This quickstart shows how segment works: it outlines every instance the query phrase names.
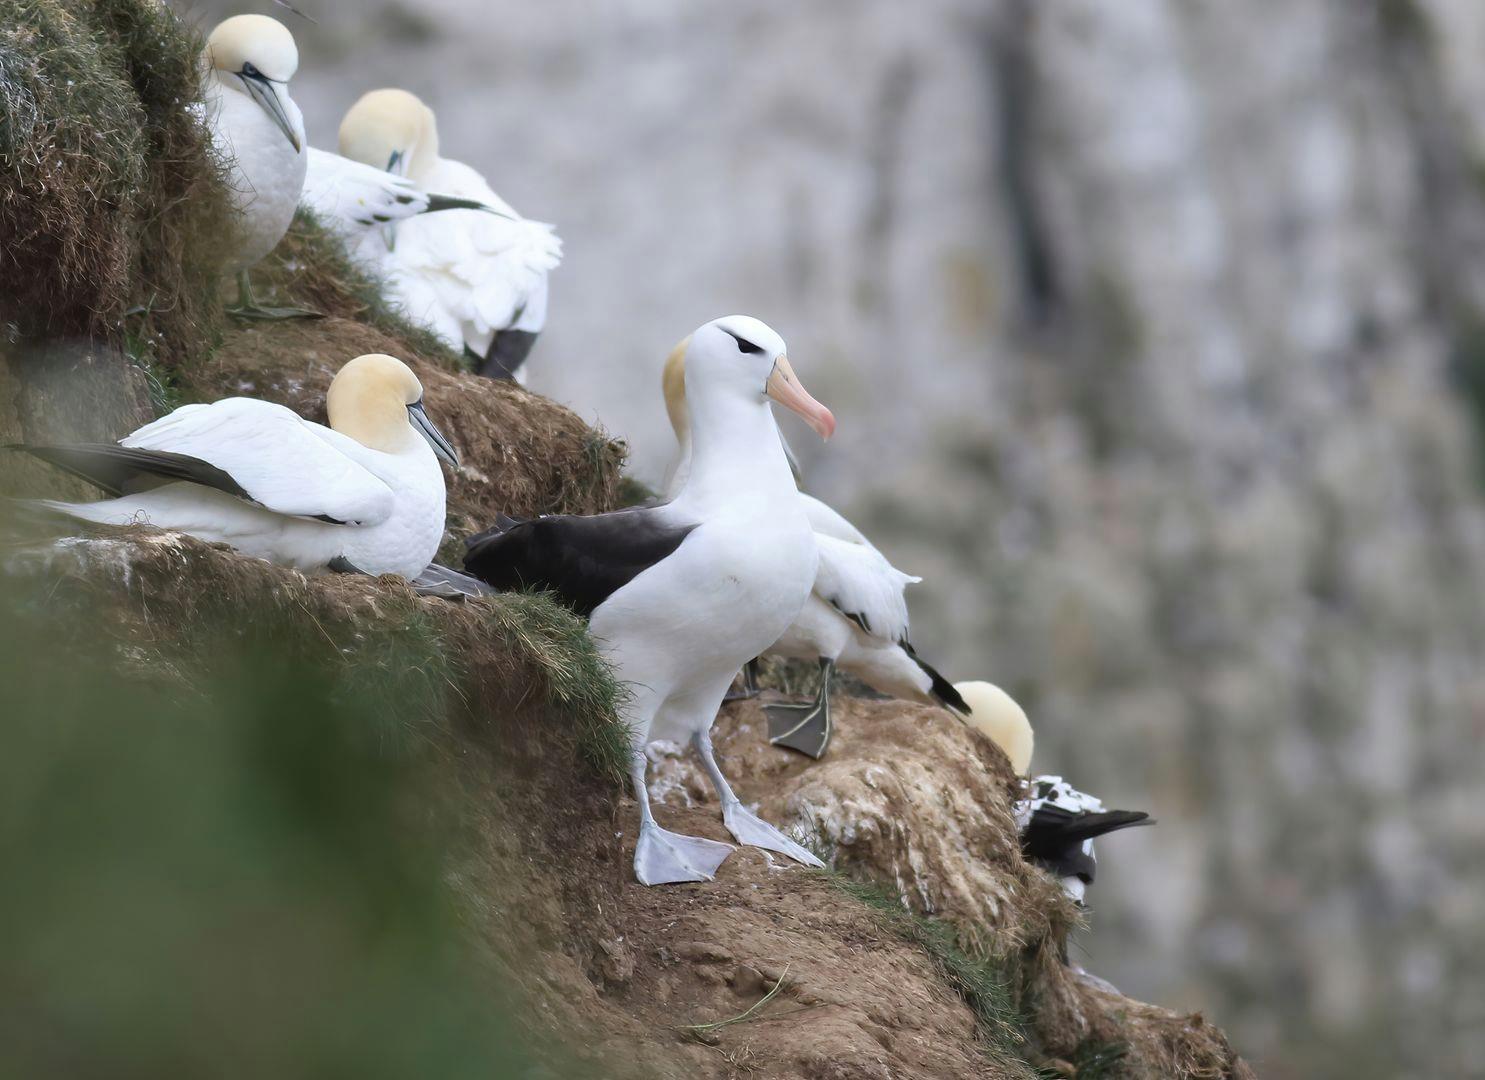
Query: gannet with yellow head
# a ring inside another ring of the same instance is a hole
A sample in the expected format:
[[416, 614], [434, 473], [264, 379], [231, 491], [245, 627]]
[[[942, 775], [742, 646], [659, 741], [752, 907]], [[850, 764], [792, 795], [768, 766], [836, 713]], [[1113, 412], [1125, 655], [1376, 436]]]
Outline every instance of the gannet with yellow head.
[[[771, 742], [819, 759], [831, 739], [830, 687], [837, 668], [892, 696], [962, 711], [967, 708], [956, 690], [932, 667], [918, 656], [909, 640], [905, 587], [922, 579], [898, 571], [846, 518], [816, 498], [796, 490], [795, 497], [815, 533], [819, 557], [815, 584], [803, 607], [784, 633], [765, 650], [765, 654], [817, 662], [821, 670], [820, 688], [814, 700], [803, 704], [765, 704]], [[686, 386], [686, 341], [669, 353], [661, 380], [667, 412], [678, 442], [678, 452], [667, 479], [667, 495], [683, 489], [691, 470], [692, 440]]]
[[1001, 688], [989, 682], [973, 681], [955, 685], [972, 710], [966, 720], [1005, 752], [1017, 776], [1024, 778], [1026, 793], [1013, 807], [1024, 857], [1055, 876], [1068, 896], [1081, 907], [1097, 873], [1093, 839], [1121, 829], [1155, 823], [1145, 811], [1105, 810], [1100, 800], [1073, 787], [1057, 775], [1029, 777], [1034, 741], [1033, 729], [1023, 708]]
[[290, 31], [275, 19], [260, 15], [238, 15], [221, 22], [212, 32], [205, 47], [208, 70], [205, 85], [206, 113], [214, 143], [229, 166], [229, 181], [239, 222], [229, 267], [238, 273], [240, 304], [232, 313], [250, 318], [282, 318], [315, 315], [302, 309], [259, 307], [253, 299], [247, 271], [275, 248], [288, 229], [300, 199], [308, 167], [303, 119], [287, 88], [299, 65], [297, 46]]
[[580, 614], [589, 616], [591, 634], [630, 691], [620, 712], [631, 733], [631, 776], [642, 819], [633, 865], [643, 884], [709, 879], [732, 848], [725, 844], [666, 832], [656, 824], [648, 804], [644, 747], [653, 740], [689, 741], [695, 747], [722, 803], [724, 823], [737, 841], [777, 851], [808, 865], [821, 865], [812, 854], [743, 807], [723, 776], [713, 754], [710, 729], [724, 695], [742, 665], [780, 637], [810, 593], [818, 560], [815, 537], [794, 486], [769, 402], [777, 402], [800, 415], [824, 439], [834, 431], [834, 418], [798, 381], [779, 335], [756, 318], [729, 315], [695, 331], [687, 347], [687, 400], [695, 456], [685, 486], [671, 503], [588, 517], [554, 516], [523, 522], [505, 519], [470, 541], [464, 568], [495, 587], [548, 589]]
[[484, 376], [524, 381], [523, 364], [546, 320], [548, 273], [560, 263], [561, 243], [548, 224], [523, 219], [469, 166], [441, 156], [437, 124], [432, 110], [412, 93], [398, 89], [380, 89], [365, 94], [349, 109], [340, 126], [339, 147], [342, 156], [410, 179], [424, 190], [480, 202], [498, 213], [460, 211], [422, 216], [398, 224], [392, 250], [377, 237], [363, 240], [356, 254], [377, 263], [399, 305], [411, 318], [432, 330], [454, 350], [467, 350]]
[[281, 405], [243, 397], [181, 407], [114, 444], [16, 446], [98, 485], [116, 498], [92, 503], [43, 503], [76, 519], [115, 525], [145, 523], [230, 545], [242, 553], [309, 572], [335, 570], [417, 577], [432, 560], [445, 529], [445, 484], [438, 460], [457, 466], [457, 454], [425, 414], [422, 385], [407, 364], [391, 356], [370, 353], [345, 363], [332, 381], [327, 395], [328, 427], [305, 420]]

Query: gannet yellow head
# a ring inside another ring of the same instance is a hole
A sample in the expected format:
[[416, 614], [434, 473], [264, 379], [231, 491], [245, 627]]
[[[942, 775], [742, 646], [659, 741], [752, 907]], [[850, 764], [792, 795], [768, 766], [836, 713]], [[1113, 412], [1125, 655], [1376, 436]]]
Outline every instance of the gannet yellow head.
[[225, 20], [212, 31], [207, 43], [207, 56], [219, 83], [227, 89], [245, 93], [264, 109], [298, 152], [302, 150], [302, 142], [291, 121], [285, 103], [288, 83], [298, 69], [298, 49], [290, 31], [275, 19], [260, 15], [238, 15]]
[[980, 731], [998, 745], [1007, 755], [1017, 776], [1028, 775], [1034, 746], [1034, 735], [1026, 714], [1019, 704], [998, 686], [984, 681], [965, 681], [954, 685], [972, 711], [965, 721]]
[[665, 361], [662, 378], [662, 388], [668, 417], [678, 441], [684, 443], [689, 434], [689, 420], [685, 399], [685, 354], [691, 342], [691, 336], [687, 335], [673, 348]]
[[733, 388], [746, 396], [771, 399], [799, 415], [824, 440], [834, 433], [835, 420], [830, 410], [811, 396], [797, 378], [787, 356], [783, 339], [762, 321], [749, 316], [728, 316], [706, 324], [692, 334], [677, 363], [690, 371], [694, 381], [704, 378], [709, 385]]
[[345, 157], [422, 182], [436, 161], [439, 147], [436, 120], [431, 109], [416, 96], [405, 90], [388, 88], [371, 91], [363, 95], [345, 114], [338, 133], [339, 152]]
[[408, 448], [411, 435], [415, 433], [428, 441], [436, 455], [454, 467], [459, 466], [457, 453], [424, 413], [422, 385], [410, 368], [400, 360], [386, 354], [366, 354], [349, 361], [336, 374], [327, 393], [327, 409], [331, 428], [354, 439], [369, 448], [389, 453], [399, 453]]

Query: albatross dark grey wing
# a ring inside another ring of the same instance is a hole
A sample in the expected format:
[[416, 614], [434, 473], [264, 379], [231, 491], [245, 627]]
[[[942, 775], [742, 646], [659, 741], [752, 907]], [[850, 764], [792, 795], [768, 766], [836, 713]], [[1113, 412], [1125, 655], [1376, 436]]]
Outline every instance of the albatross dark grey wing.
[[645, 570], [674, 553], [696, 525], [675, 523], [659, 512], [663, 508], [634, 508], [593, 516], [549, 516], [526, 521], [500, 516], [493, 528], [468, 539], [464, 565], [466, 571], [499, 590], [534, 589], [554, 592], [565, 605], [586, 618], [611, 595]]

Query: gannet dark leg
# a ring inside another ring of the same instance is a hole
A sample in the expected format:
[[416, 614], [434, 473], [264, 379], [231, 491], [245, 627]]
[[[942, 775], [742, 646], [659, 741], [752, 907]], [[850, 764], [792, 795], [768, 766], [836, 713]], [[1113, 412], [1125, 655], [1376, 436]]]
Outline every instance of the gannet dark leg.
[[702, 729], [693, 734], [693, 743], [699, 754], [708, 775], [722, 803], [724, 823], [739, 843], [763, 848], [783, 854], [807, 866], [823, 868], [823, 863], [809, 851], [745, 808], [730, 787], [716, 762], [709, 729]]
[[659, 827], [653, 817], [649, 803], [646, 779], [647, 760], [642, 750], [635, 750], [631, 757], [630, 775], [641, 816], [641, 826], [634, 859], [634, 868], [638, 880], [645, 885], [711, 880], [719, 866], [734, 849], [730, 844], [673, 833]]
[[763, 707], [769, 721], [770, 743], [797, 751], [817, 760], [822, 757], [829, 743], [832, 732], [829, 704], [831, 683], [835, 664], [833, 660], [821, 656], [819, 661], [821, 672], [820, 688], [814, 701], [806, 704], [770, 704]]

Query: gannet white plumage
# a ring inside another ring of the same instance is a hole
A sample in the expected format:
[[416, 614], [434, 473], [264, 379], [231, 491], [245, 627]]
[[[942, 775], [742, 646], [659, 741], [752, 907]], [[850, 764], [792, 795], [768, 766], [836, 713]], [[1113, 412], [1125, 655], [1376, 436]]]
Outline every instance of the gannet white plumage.
[[205, 49], [209, 66], [204, 87], [206, 116], [214, 144], [228, 164], [228, 180], [237, 214], [237, 228], [228, 268], [238, 274], [240, 302], [231, 312], [246, 318], [280, 318], [312, 316], [317, 313], [295, 308], [266, 308], [255, 304], [247, 271], [276, 247], [288, 229], [300, 200], [308, 167], [303, 118], [287, 87], [298, 66], [297, 46], [290, 31], [278, 21], [263, 15], [238, 15], [221, 22], [210, 35]]
[[[830, 686], [837, 667], [889, 695], [964, 712], [967, 707], [953, 686], [917, 655], [910, 642], [905, 587], [922, 579], [901, 572], [851, 523], [831, 507], [806, 493], [795, 492], [814, 533], [819, 553], [817, 576], [811, 594], [787, 630], [765, 650], [766, 654], [817, 662], [821, 669], [820, 690], [812, 703], [765, 705], [771, 741], [817, 759], [823, 755], [831, 737]], [[686, 392], [686, 342], [682, 341], [668, 356], [661, 381], [667, 410], [678, 444], [678, 454], [667, 479], [668, 496], [683, 488], [690, 471], [691, 435]]]
[[725, 825], [738, 841], [783, 853], [807, 865], [821, 865], [809, 852], [742, 807], [715, 762], [709, 731], [724, 695], [741, 666], [781, 635], [802, 606], [814, 582], [817, 559], [815, 536], [796, 491], [769, 402], [776, 401], [799, 414], [824, 438], [834, 431], [834, 417], [797, 382], [780, 336], [756, 318], [731, 316], [704, 325], [690, 338], [686, 395], [693, 424], [693, 460], [686, 485], [669, 504], [588, 517], [547, 517], [524, 523], [507, 519], [470, 541], [464, 568], [498, 588], [548, 588], [590, 620], [591, 633], [631, 693], [621, 712], [633, 740], [631, 775], [642, 818], [634, 869], [643, 884], [709, 879], [732, 848], [728, 845], [660, 830], [648, 806], [644, 746], [654, 740], [691, 741], [722, 801]]
[[457, 465], [457, 454], [424, 413], [420, 381], [403, 362], [387, 355], [370, 354], [351, 360], [336, 375], [326, 396], [330, 427], [307, 421], [281, 405], [243, 397], [181, 407], [113, 444], [15, 446], [96, 484], [116, 497], [93, 503], [43, 502], [45, 506], [78, 519], [111, 525], [149, 524], [228, 544], [242, 553], [310, 572], [337, 570], [398, 574], [412, 580], [428, 566], [443, 535], [446, 490], [438, 459]]
[[[1026, 780], [1026, 795], [1013, 807], [1024, 857], [1055, 876], [1068, 896], [1081, 907], [1096, 876], [1095, 838], [1127, 827], [1155, 824], [1145, 811], [1105, 810], [1100, 800], [1071, 786], [1059, 776], [1038, 776]], [[1029, 774], [1035, 736], [1025, 712], [1004, 690], [986, 681], [956, 683], [956, 688], [972, 709], [966, 721], [996, 743], [1007, 755], [1018, 777]]]
[[523, 364], [546, 320], [548, 272], [560, 264], [561, 244], [549, 224], [523, 219], [468, 165], [440, 156], [436, 120], [431, 109], [413, 94], [396, 88], [365, 93], [347, 112], [340, 129], [339, 151], [347, 158], [409, 178], [425, 190], [478, 201], [499, 213], [450, 211], [396, 224], [393, 249], [376, 237], [363, 240], [358, 256], [378, 264], [395, 299], [409, 317], [432, 330], [454, 350], [469, 350], [483, 375], [524, 381]]

